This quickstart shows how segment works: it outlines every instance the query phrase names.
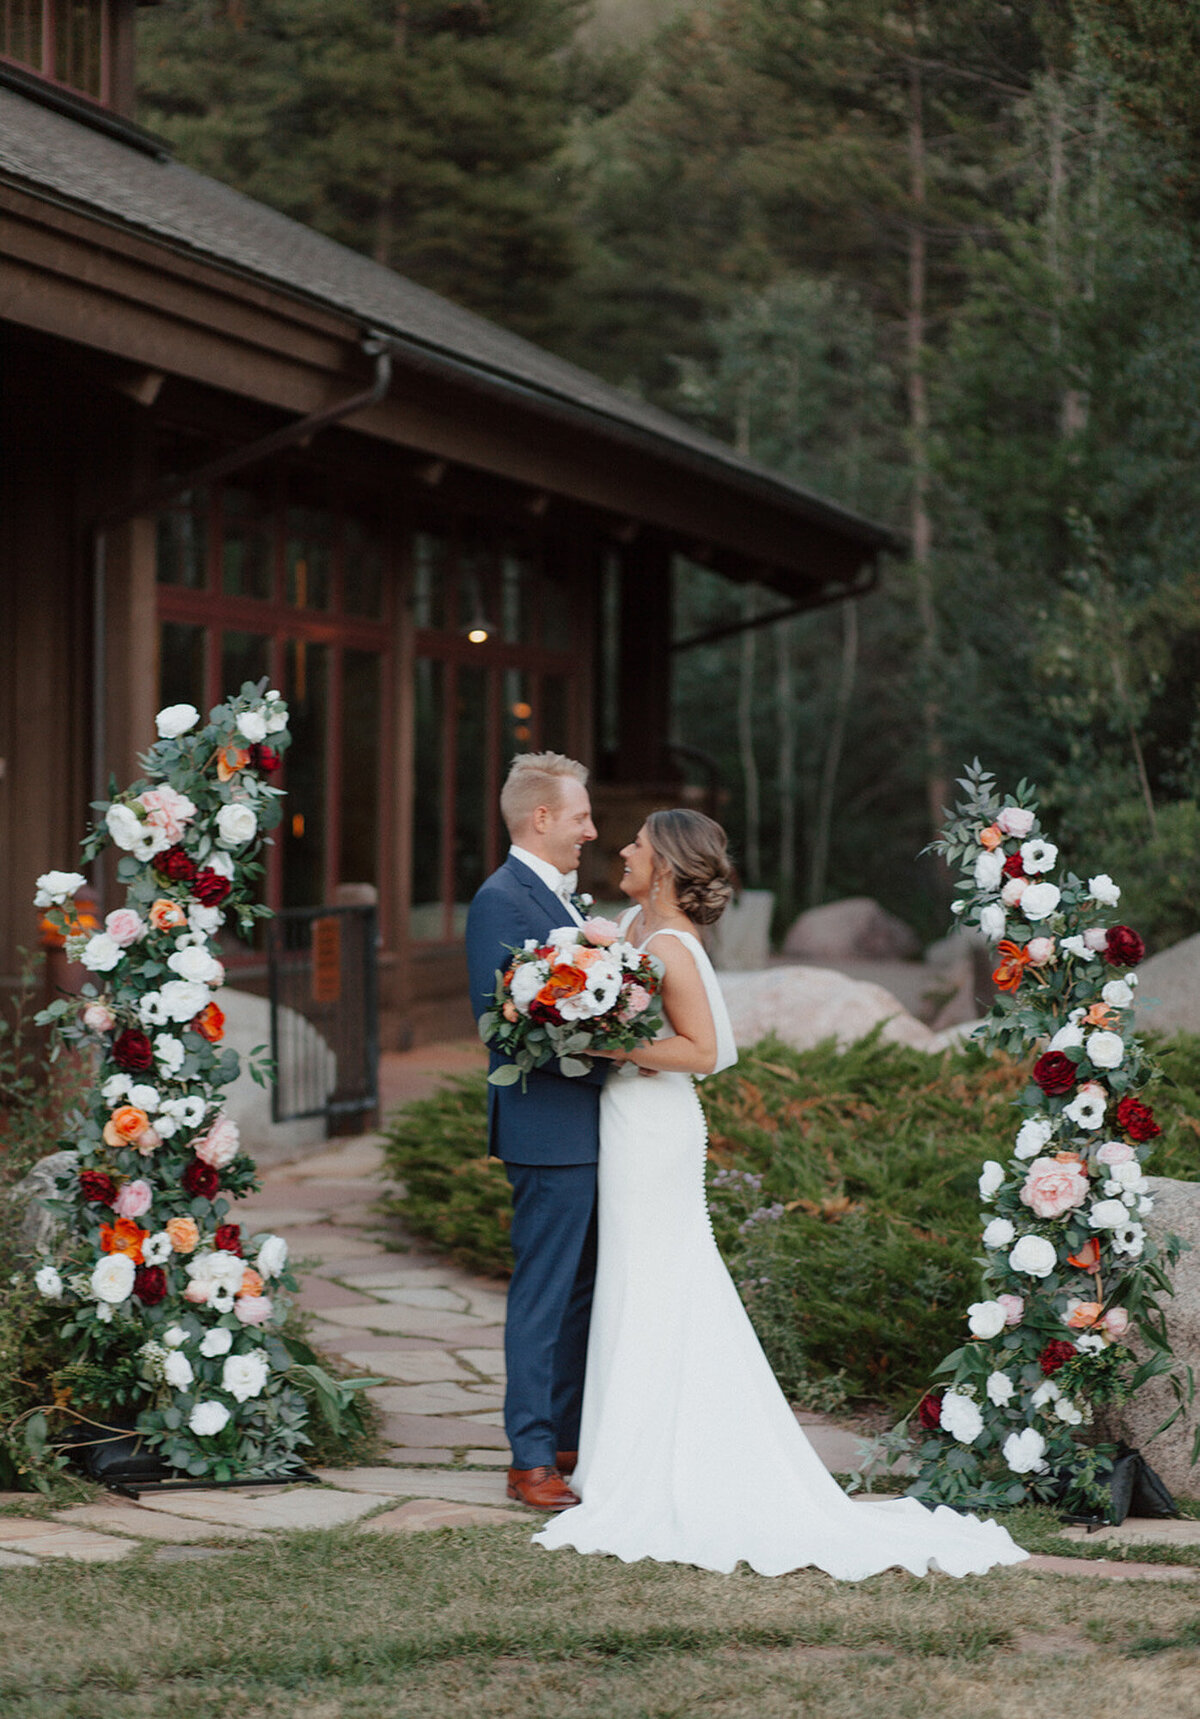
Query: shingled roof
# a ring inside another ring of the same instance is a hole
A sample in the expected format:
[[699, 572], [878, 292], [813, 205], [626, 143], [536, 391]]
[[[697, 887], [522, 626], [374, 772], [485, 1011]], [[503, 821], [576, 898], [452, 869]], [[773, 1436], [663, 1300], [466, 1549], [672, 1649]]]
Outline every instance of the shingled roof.
[[782, 478], [708, 435], [315, 231], [148, 146], [145, 134], [119, 125], [101, 131], [10, 86], [0, 81], [0, 180], [256, 280], [285, 294], [339, 313], [396, 338], [418, 361], [470, 371], [498, 388], [586, 418], [600, 434], [653, 447], [658, 455], [706, 472], [733, 489], [759, 495], [840, 533], [870, 554], [898, 546], [893, 533]]

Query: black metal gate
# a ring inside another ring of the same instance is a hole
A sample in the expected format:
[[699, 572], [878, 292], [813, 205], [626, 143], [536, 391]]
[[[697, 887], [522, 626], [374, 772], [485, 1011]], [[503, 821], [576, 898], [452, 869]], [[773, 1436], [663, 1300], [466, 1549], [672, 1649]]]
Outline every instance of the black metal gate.
[[341, 906], [282, 910], [269, 924], [271, 1047], [275, 1068], [271, 1113], [277, 1122], [323, 1115], [333, 1118], [373, 1110], [378, 1101], [377, 919], [374, 906]]

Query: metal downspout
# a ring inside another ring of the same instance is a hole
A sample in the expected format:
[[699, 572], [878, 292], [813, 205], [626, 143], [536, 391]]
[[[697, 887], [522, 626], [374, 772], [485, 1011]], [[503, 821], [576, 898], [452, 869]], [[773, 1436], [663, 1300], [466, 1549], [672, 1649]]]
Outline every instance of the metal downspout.
[[[307, 442], [320, 431], [380, 401], [386, 394], [391, 382], [393, 345], [388, 336], [371, 331], [361, 342], [362, 350], [376, 362], [372, 384], [333, 407], [319, 411], [208, 462], [186, 474], [172, 477], [113, 512], [100, 516], [91, 526], [93, 644], [92, 659], [92, 798], [97, 801], [105, 799], [106, 722], [105, 718], [106, 642], [106, 572], [108, 535], [114, 528], [142, 514], [155, 511], [183, 493], [255, 463], [289, 447]], [[101, 886], [98, 858], [95, 887]]]

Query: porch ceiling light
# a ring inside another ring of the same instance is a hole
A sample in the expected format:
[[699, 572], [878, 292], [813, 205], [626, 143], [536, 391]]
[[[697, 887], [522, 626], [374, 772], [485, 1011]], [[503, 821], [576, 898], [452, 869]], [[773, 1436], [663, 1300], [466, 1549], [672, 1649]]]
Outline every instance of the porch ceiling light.
[[467, 640], [473, 644], [478, 645], [485, 643], [496, 634], [497, 628], [485, 615], [481, 599], [477, 594], [472, 617], [464, 629]]

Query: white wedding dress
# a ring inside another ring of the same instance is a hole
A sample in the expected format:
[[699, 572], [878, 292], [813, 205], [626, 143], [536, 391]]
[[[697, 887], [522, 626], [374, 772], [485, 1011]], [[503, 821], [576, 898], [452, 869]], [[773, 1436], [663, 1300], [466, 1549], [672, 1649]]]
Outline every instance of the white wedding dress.
[[[841, 1580], [859, 1580], [891, 1567], [961, 1576], [1028, 1557], [997, 1523], [912, 1501], [853, 1502], [835, 1483], [801, 1430], [773, 1375], [715, 1243], [705, 1199], [706, 1124], [691, 1076], [672, 1072], [643, 1079], [629, 1064], [611, 1073], [602, 1092], [599, 1173], [599, 1253], [589, 1342], [578, 1468], [572, 1483], [583, 1502], [553, 1518], [533, 1539], [544, 1547], [610, 1553], [629, 1563], [644, 1558], [730, 1573], [741, 1560], [766, 1576], [812, 1565]], [[736, 1061], [732, 1030], [712, 965], [696, 937], [672, 931], [691, 952], [703, 977], [719, 1038], [718, 1070]]]

